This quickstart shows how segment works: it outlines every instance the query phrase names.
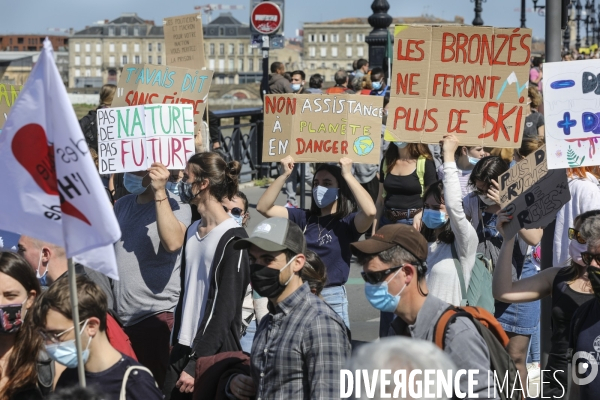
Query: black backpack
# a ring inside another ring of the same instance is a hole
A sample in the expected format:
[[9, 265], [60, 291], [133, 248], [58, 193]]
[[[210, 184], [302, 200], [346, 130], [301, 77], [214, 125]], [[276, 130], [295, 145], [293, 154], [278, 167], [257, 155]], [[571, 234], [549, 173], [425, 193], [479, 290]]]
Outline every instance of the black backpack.
[[98, 152], [98, 141], [97, 118], [97, 110], [90, 110], [89, 113], [79, 120], [80, 126], [87, 144], [90, 149], [92, 148]]

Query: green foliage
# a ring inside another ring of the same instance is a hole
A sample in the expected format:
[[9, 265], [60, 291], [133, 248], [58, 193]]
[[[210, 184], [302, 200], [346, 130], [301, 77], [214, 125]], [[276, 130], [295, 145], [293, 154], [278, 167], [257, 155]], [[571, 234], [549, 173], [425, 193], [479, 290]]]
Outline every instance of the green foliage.
[[567, 152], [567, 159], [569, 166], [569, 167], [573, 168], [580, 167], [583, 163], [585, 159], [585, 156], [581, 157], [577, 155], [573, 149], [569, 146], [569, 148]]

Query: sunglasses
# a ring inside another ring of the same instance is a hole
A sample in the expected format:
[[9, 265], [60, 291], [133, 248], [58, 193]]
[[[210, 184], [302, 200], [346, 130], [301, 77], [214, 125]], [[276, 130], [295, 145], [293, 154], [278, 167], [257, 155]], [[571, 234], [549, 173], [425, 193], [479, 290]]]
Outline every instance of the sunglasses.
[[583, 261], [586, 266], [590, 266], [592, 262], [592, 261], [596, 260], [597, 265], [600, 265], [600, 254], [595, 254], [588, 252], [582, 252], [581, 255]]
[[224, 211], [228, 213], [231, 213], [231, 215], [238, 217], [242, 216], [244, 213], [245, 212], [241, 209], [237, 207], [233, 208], [230, 210], [225, 206], [223, 206]]
[[582, 244], [586, 244], [586, 240], [582, 237], [579, 231], [573, 228], [569, 228], [568, 231], [568, 236], [569, 240], [577, 240], [578, 243]]
[[364, 281], [371, 284], [377, 284], [384, 281], [390, 274], [398, 270], [404, 266], [397, 266], [399, 267], [394, 267], [383, 271], [369, 272], [361, 271], [361, 275]]

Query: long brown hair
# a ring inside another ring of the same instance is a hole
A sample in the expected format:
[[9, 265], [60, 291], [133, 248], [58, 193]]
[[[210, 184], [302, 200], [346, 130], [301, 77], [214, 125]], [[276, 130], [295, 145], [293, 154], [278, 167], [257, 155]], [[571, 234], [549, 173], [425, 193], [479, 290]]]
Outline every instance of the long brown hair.
[[[429, 160], [433, 160], [433, 157], [427, 145], [419, 143], [410, 143], [407, 145], [408, 153], [412, 159], [417, 159], [422, 156]], [[387, 168], [385, 174], [390, 173], [399, 157], [398, 147], [391, 141], [387, 150], [384, 157]]]
[[[5, 371], [1, 371], [7, 379], [5, 386], [0, 389], [0, 400], [7, 400], [20, 390], [28, 386], [37, 384], [37, 359], [43, 345], [41, 336], [37, 333], [32, 320], [32, 313], [27, 311], [22, 325], [16, 334], [15, 343], [9, 356]], [[28, 295], [33, 289], [37, 297], [41, 292], [41, 288], [32, 268], [23, 257], [15, 253], [7, 252], [0, 252], [0, 272], [5, 274], [18, 281], [25, 289]]]

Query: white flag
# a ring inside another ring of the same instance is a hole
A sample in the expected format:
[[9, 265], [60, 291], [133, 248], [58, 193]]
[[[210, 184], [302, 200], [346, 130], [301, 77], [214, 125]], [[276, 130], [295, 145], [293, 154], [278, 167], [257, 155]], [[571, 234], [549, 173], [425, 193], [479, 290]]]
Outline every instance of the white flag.
[[113, 278], [119, 279], [112, 245], [122, 234], [87, 146], [81, 129], [54, 61], [51, 43], [46, 39], [40, 57], [12, 108], [0, 136], [0, 228], [29, 236], [64, 247], [68, 257], [90, 258], [88, 252], [103, 247], [110, 253], [104, 256], [92, 267]]

